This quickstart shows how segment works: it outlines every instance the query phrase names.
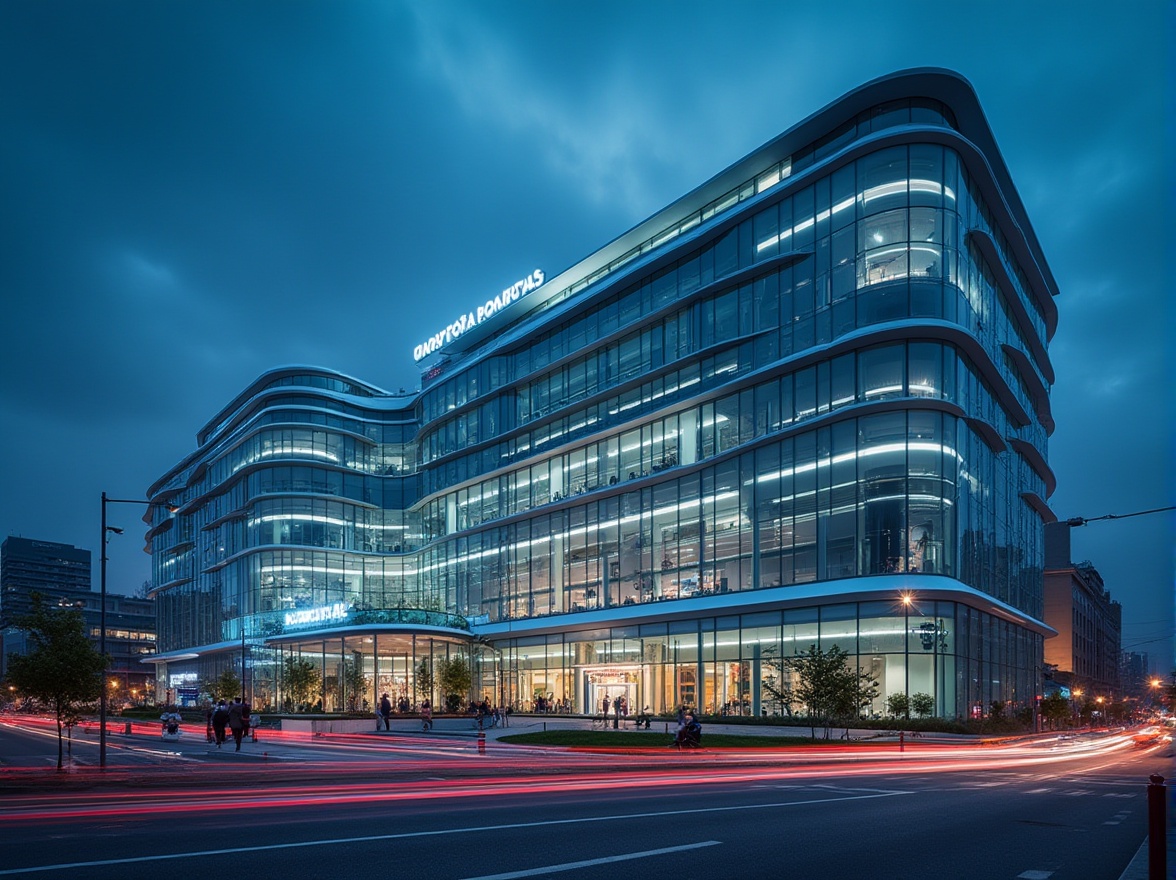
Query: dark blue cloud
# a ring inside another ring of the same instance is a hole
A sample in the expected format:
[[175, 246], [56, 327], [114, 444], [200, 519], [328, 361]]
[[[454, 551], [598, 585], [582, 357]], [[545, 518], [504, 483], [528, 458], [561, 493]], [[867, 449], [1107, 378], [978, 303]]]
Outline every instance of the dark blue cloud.
[[[1109, 17], [1099, 5], [989, 4], [983, 17], [966, 7], [851, 2], [831, 10], [759, 3], [549, 4], [304, 3], [277, 9], [268, 3], [32, 2], [0, 5], [0, 282], [5, 308], [0, 335], [0, 530], [96, 547], [98, 493], [133, 497], [193, 448], [195, 431], [251, 379], [279, 363], [321, 363], [389, 388], [416, 386], [410, 351], [438, 322], [537, 266], [560, 271], [853, 86], [900, 68], [929, 65], [957, 69], [974, 83], [1059, 284], [1060, 325], [1050, 351], [1057, 370], [1051, 462], [1059, 478], [1052, 504], [1060, 517], [1128, 513], [1173, 501], [1172, 315], [1168, 291], [1172, 179], [1163, 120], [1172, 118], [1167, 10], [1160, 4]], [[1075, 555], [1091, 558], [1124, 606], [1126, 647], [1172, 654], [1172, 516], [1096, 523], [1074, 534]], [[122, 539], [112, 552], [111, 579], [129, 591], [148, 575], [138, 540]]]

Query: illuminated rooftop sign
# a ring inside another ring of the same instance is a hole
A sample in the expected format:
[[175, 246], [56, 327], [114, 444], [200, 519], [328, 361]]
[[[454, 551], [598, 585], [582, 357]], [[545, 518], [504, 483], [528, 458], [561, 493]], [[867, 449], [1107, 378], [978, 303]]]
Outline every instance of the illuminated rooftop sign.
[[472, 311], [462, 315], [456, 320], [421, 344], [415, 347], [413, 353], [415, 361], [420, 361], [496, 314], [501, 310], [541, 286], [545, 280], [545, 273], [540, 269], [536, 269], [530, 274]]

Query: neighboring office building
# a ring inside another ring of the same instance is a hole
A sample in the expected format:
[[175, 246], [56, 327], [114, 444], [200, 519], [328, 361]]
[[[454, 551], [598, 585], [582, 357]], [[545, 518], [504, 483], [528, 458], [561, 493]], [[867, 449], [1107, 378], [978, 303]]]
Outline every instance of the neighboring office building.
[[1045, 622], [1058, 632], [1058, 637], [1046, 642], [1045, 661], [1056, 666], [1055, 679], [1073, 689], [1078, 687], [1089, 698], [1103, 697], [1114, 702], [1123, 696], [1120, 677], [1121, 631], [1122, 608], [1105, 588], [1101, 575], [1090, 562], [1074, 563], [1070, 560], [1070, 526], [1063, 521], [1046, 525], [1046, 564], [1044, 576]]
[[[28, 647], [27, 634], [11, 623], [32, 610], [32, 592], [40, 593], [48, 605], [81, 609], [89, 636], [97, 648], [101, 634], [101, 595], [90, 588], [90, 551], [61, 543], [8, 537], [0, 549], [0, 655], [2, 668], [6, 670], [8, 653], [25, 653]], [[154, 667], [141, 662], [156, 652], [154, 600], [108, 593], [106, 613], [106, 652], [112, 658], [107, 680], [114, 694], [133, 701], [152, 700], [154, 696]]]
[[9, 536], [0, 546], [0, 620], [6, 622], [31, 610], [31, 593], [39, 591], [47, 596], [54, 591], [89, 591], [91, 587], [91, 551], [67, 544]]
[[1050, 628], [1042, 620], [1043, 527], [1055, 481], [1046, 459], [1053, 371], [1045, 349], [1056, 325], [1056, 285], [971, 87], [951, 72], [919, 69], [872, 81], [818, 112], [579, 263], [551, 278], [537, 270], [441, 328], [413, 352], [423, 369], [423, 391], [400, 396], [328, 370], [291, 366], [260, 376], [198, 432], [198, 448], [149, 488], [151, 500], [180, 505], [174, 517], [156, 504], [149, 532], [160, 623], [159, 685], [183, 690], [227, 667], [243, 670], [255, 706], [283, 703], [282, 666], [295, 655], [321, 666], [325, 708], [347, 704], [345, 667], [354, 662], [367, 674], [363, 700], [383, 691], [418, 699], [419, 670], [454, 652], [473, 651], [476, 695], [530, 709], [540, 696], [576, 712], [597, 711], [605, 695], [660, 712], [685, 702], [711, 712], [777, 712], [762, 689], [779, 654], [838, 644], [883, 683], [874, 711], [894, 692], [932, 693], [939, 716], [973, 716], [995, 701], [1031, 705]]
[[91, 577], [91, 552], [68, 544], [9, 536], [0, 545], [0, 675], [7, 672], [7, 658], [10, 653], [25, 653], [26, 645], [23, 632], [14, 628], [12, 622], [32, 610], [31, 594], [38, 591], [50, 602], [62, 600], [71, 605], [78, 600], [75, 595], [90, 591]]

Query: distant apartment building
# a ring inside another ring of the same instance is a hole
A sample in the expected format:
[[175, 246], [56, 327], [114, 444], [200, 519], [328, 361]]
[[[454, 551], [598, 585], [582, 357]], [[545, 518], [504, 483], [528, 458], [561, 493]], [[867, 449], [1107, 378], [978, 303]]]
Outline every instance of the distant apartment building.
[[1147, 652], [1130, 652], [1124, 651], [1121, 658], [1120, 669], [1120, 675], [1122, 688], [1125, 694], [1140, 699], [1147, 698], [1151, 678], [1149, 656]]
[[[48, 605], [81, 610], [87, 633], [97, 646], [101, 636], [101, 594], [91, 589], [91, 551], [67, 544], [9, 536], [0, 547], [0, 674], [7, 671], [7, 658], [10, 653], [23, 654], [28, 650], [27, 633], [13, 624], [32, 609], [32, 594], [39, 593]], [[140, 662], [156, 653], [155, 604], [153, 600], [108, 592], [106, 603], [106, 652], [112, 658], [106, 681], [116, 702], [150, 700], [154, 695], [154, 666]]]
[[1065, 521], [1045, 525], [1044, 615], [1046, 623], [1058, 632], [1058, 637], [1045, 641], [1045, 663], [1056, 667], [1055, 680], [1072, 688], [1080, 688], [1090, 697], [1103, 696], [1111, 700], [1122, 696], [1120, 669], [1122, 605], [1112, 599], [1099, 573], [1090, 562], [1073, 563], [1070, 558], [1070, 527]]

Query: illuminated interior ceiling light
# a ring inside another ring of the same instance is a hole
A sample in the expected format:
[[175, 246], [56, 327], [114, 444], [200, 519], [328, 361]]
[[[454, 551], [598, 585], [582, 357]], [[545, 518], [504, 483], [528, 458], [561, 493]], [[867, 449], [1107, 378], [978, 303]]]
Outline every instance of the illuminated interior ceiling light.
[[869, 260], [874, 260], [878, 258], [893, 255], [898, 256], [905, 255], [907, 251], [907, 247], [905, 244], [897, 247], [891, 247], [884, 250], [879, 250], [871, 251], [868, 256]]
[[263, 450], [256, 456], [256, 460], [281, 455], [295, 455], [318, 458], [334, 462], [338, 462], [340, 457], [325, 450], [319, 450], [312, 447], [291, 447], [287, 448]]

